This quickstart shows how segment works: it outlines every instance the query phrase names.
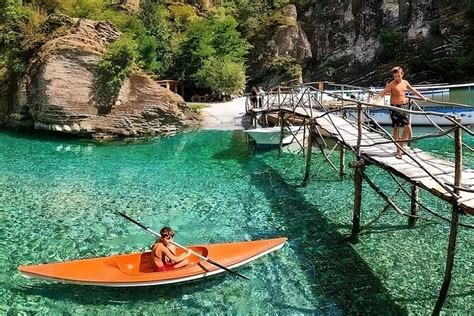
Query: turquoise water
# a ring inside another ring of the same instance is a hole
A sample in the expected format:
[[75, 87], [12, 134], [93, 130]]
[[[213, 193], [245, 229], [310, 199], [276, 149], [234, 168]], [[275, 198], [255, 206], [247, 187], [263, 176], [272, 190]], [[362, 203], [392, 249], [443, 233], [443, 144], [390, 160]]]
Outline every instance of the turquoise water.
[[[385, 204], [368, 186], [364, 187], [362, 225], [373, 222], [361, 232], [359, 244], [351, 246], [343, 240], [351, 230], [353, 187], [351, 174], [342, 180], [318, 155], [314, 155], [311, 182], [304, 188], [299, 185], [304, 171], [304, 159], [301, 155], [279, 154], [277, 150], [255, 150], [242, 132], [202, 131], [144, 142], [100, 144], [84, 141], [27, 136], [6, 132], [0, 132], [0, 314], [84, 314], [88, 315], [190, 313], [275, 314], [325, 314], [334, 315], [352, 313], [384, 314], [431, 313], [443, 278], [449, 225], [422, 211], [421, 215], [435, 221], [420, 221], [416, 229], [408, 229], [405, 218], [390, 210], [373, 223]], [[68, 260], [144, 250], [153, 242], [153, 237], [115, 214], [116, 210], [125, 212], [156, 229], [168, 224], [177, 230], [176, 241], [186, 245], [288, 236], [290, 242], [281, 250], [259, 259], [240, 269], [252, 281], [245, 281], [228, 274], [180, 285], [124, 289], [105, 288], [58, 284], [22, 278], [16, 270], [18, 265]], [[460, 228], [454, 274], [444, 311], [464, 313], [474, 310], [473, 248], [474, 236], [472, 229]], [[420, 143], [419, 147], [449, 158], [453, 157], [451, 141], [444, 138]], [[367, 173], [392, 196], [395, 192], [395, 183], [382, 170], [369, 166]], [[422, 191], [421, 200], [449, 218], [449, 205], [434, 198], [428, 193]], [[410, 199], [399, 193], [394, 199], [407, 211]], [[474, 168], [474, 154], [466, 152], [465, 164]], [[461, 216], [461, 222], [474, 224], [473, 217]], [[474, 140], [467, 139], [472, 147]]]

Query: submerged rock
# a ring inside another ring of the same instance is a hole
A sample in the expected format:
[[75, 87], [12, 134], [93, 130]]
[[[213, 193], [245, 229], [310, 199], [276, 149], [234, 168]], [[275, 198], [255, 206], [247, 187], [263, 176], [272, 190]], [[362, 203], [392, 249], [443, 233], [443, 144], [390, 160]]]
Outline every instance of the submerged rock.
[[162, 87], [147, 75], [138, 69], [134, 69], [131, 74], [124, 82], [114, 104], [107, 113], [99, 113], [95, 95], [97, 87], [94, 86], [96, 65], [107, 49], [107, 45], [119, 38], [121, 34], [112, 24], [81, 19], [77, 21], [71, 31], [46, 43], [30, 63], [27, 73], [20, 85], [14, 103], [10, 104], [6, 121], [10, 127], [32, 127], [36, 129], [53, 131], [87, 137], [106, 139], [117, 137], [131, 137], [155, 135], [165, 133], [198, 123], [198, 116], [186, 104], [180, 96]]

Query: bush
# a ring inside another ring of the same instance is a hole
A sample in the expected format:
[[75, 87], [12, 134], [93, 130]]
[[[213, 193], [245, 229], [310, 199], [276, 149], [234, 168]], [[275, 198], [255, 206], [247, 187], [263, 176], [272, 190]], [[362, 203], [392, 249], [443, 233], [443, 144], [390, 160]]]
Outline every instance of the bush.
[[223, 10], [216, 11], [207, 19], [198, 20], [191, 24], [179, 49], [179, 53], [176, 60], [177, 72], [180, 79], [191, 83], [198, 80], [197, 75], [206, 62], [209, 66], [211, 58], [215, 62], [225, 60], [237, 64], [243, 64], [249, 45], [240, 35], [236, 29], [237, 24], [234, 18], [226, 15]]
[[164, 75], [171, 66], [172, 61], [171, 40], [171, 34], [168, 19], [168, 12], [164, 6], [158, 5], [154, 1], [146, 0], [141, 2], [140, 18], [143, 23], [145, 29], [145, 33], [153, 38], [156, 43], [155, 51], [156, 51], [157, 60], [161, 66], [154, 72], [159, 76]]
[[245, 86], [245, 69], [243, 64], [234, 62], [233, 61], [221, 58], [211, 58], [205, 61], [203, 66], [196, 74], [198, 85], [207, 88], [220, 95], [224, 94], [229, 95], [234, 94], [242, 90]]
[[95, 86], [96, 90], [95, 96], [96, 95], [99, 113], [104, 114], [108, 113], [114, 104], [123, 83], [132, 70], [134, 62], [136, 58], [137, 45], [133, 40], [127, 37], [123, 37], [109, 46], [106, 53], [97, 65]]
[[269, 66], [269, 71], [275, 73], [281, 77], [281, 82], [288, 84], [294, 83], [300, 81], [302, 77], [302, 68], [300, 64], [296, 60], [296, 59], [290, 56], [281, 56], [273, 59]]
[[143, 34], [137, 38], [138, 48], [138, 52], [139, 56], [138, 61], [139, 66], [145, 70], [153, 74], [160, 73], [163, 71], [163, 66], [157, 61], [158, 57], [157, 53], [158, 45], [153, 37], [148, 35]]
[[75, 17], [91, 19], [97, 19], [102, 13], [105, 9], [105, 4], [103, 0], [74, 0], [67, 13]]
[[385, 62], [395, 58], [400, 50], [404, 41], [403, 36], [400, 32], [394, 31], [384, 31], [380, 33], [380, 42], [382, 46], [382, 51], [380, 57], [383, 62]]
[[191, 23], [197, 20], [198, 18], [192, 6], [185, 4], [177, 4], [175, 5], [171, 5], [168, 9], [170, 13], [170, 18], [173, 23], [174, 28], [176, 32], [180, 33], [188, 29]]
[[47, 39], [47, 34], [43, 34], [41, 31], [47, 17], [41, 10], [33, 10], [30, 6], [12, 5], [7, 5], [2, 12], [2, 25], [0, 25], [0, 52], [4, 57], [4, 62], [10, 75], [21, 75], [25, 70], [29, 59], [36, 51]]

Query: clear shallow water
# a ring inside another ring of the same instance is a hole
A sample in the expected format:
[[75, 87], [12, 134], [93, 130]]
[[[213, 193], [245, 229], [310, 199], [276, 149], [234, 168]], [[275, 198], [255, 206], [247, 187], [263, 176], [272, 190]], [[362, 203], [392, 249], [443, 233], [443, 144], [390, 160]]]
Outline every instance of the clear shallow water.
[[[202, 131], [147, 142], [99, 144], [75, 140], [25, 136], [6, 132], [0, 133], [0, 313], [43, 313], [105, 314], [116, 313], [217, 313], [344, 314], [353, 312], [368, 313], [430, 313], [436, 300], [443, 276], [449, 229], [448, 223], [420, 221], [416, 229], [406, 229], [406, 219], [391, 211], [362, 231], [359, 244], [350, 247], [343, 239], [351, 230], [353, 194], [352, 176], [342, 180], [321, 159], [320, 155], [314, 157], [312, 181], [304, 188], [299, 186], [304, 170], [304, 157], [287, 154], [280, 157], [277, 150], [254, 150], [242, 132]], [[177, 230], [176, 240], [183, 244], [213, 243], [287, 235], [290, 241], [282, 250], [264, 257], [238, 270], [253, 280], [243, 281], [229, 274], [175, 286], [117, 289], [56, 284], [22, 278], [16, 271], [17, 265], [68, 260], [144, 250], [154, 241], [152, 237], [113, 213], [117, 210], [126, 212], [157, 230], [165, 224]], [[455, 271], [445, 310], [462, 313], [474, 310], [473, 265], [473, 230], [461, 228], [459, 232]], [[369, 188], [364, 187], [363, 224], [371, 222], [386, 204]], [[452, 144], [447, 138], [421, 142], [418, 146], [443, 156], [452, 157]], [[366, 172], [388, 193], [395, 194], [394, 183], [381, 169], [369, 167]], [[422, 200], [449, 218], [449, 206], [423, 191]], [[398, 204], [408, 209], [409, 199], [400, 194], [396, 198]], [[474, 168], [474, 154], [466, 153], [465, 164]], [[472, 218], [464, 216], [460, 221], [473, 224]], [[423, 211], [422, 216], [433, 218]]]

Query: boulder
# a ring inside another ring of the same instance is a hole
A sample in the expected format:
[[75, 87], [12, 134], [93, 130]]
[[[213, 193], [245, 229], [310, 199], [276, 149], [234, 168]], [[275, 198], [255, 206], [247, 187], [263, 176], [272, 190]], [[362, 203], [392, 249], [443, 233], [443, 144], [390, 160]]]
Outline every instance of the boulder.
[[79, 19], [70, 32], [46, 43], [31, 61], [28, 69], [9, 117], [10, 125], [24, 126], [26, 121], [31, 127], [86, 137], [107, 139], [117, 137], [131, 137], [155, 135], [166, 133], [197, 124], [198, 118], [197, 114], [191, 110], [180, 96], [162, 87], [139, 69], [134, 69], [129, 77], [124, 82], [114, 104], [106, 114], [99, 113], [95, 99], [96, 88], [94, 84], [96, 65], [106, 51], [109, 44], [119, 38], [122, 34], [110, 23]]

